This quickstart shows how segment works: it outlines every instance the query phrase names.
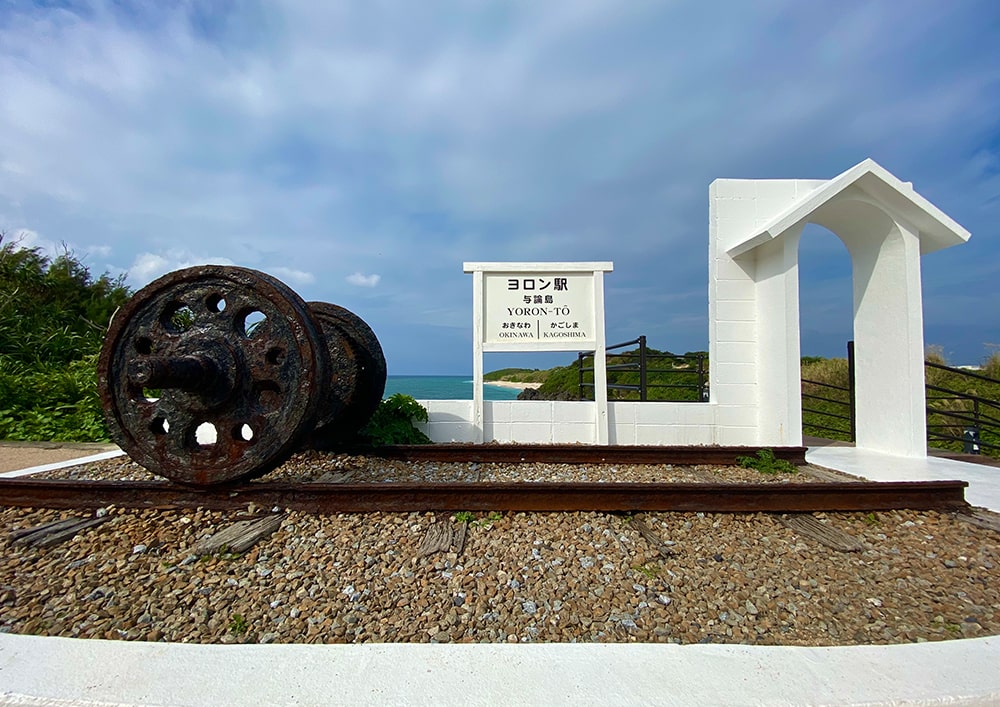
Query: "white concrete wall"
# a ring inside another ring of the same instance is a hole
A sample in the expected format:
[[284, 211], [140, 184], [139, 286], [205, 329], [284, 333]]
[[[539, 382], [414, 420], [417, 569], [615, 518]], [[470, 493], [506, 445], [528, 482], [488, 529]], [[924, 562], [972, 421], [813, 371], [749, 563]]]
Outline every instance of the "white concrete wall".
[[826, 182], [814, 180], [743, 180], [719, 179], [710, 184], [709, 267], [709, 348], [711, 401], [719, 406], [720, 438], [741, 438], [743, 443], [767, 446], [801, 446], [801, 427], [797, 250], [801, 224], [793, 234], [764, 244], [746, 254], [732, 258], [726, 251]]
[[[624, 445], [738, 445], [755, 444], [754, 430], [743, 424], [731, 424], [728, 418], [734, 414], [713, 403], [635, 402], [610, 402], [609, 407], [609, 443]], [[593, 403], [585, 401], [484, 401], [484, 441], [510, 443], [573, 443], [596, 444], [596, 436]], [[421, 404], [428, 410], [429, 421], [420, 428], [435, 442], [475, 442], [476, 436], [471, 420], [472, 401], [421, 400]]]

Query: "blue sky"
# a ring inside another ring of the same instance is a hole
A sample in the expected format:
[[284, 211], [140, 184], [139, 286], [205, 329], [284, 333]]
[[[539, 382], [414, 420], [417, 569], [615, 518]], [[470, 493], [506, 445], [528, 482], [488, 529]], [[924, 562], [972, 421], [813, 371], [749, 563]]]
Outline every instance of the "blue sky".
[[[472, 370], [471, 277], [462, 273], [463, 261], [614, 261], [606, 286], [608, 341], [624, 341], [644, 333], [654, 347], [680, 352], [707, 348], [708, 184], [715, 178], [829, 178], [871, 156], [972, 232], [970, 243], [923, 258], [926, 342], [943, 346], [952, 363], [978, 363], [1000, 338], [1000, 4], [993, 0], [648, 2], [644, 0], [379, 1], [31, 2], [4, 0], [0, 4], [0, 228], [29, 246], [51, 248], [64, 241], [95, 271], [126, 272], [133, 288], [177, 267], [211, 262], [236, 264], [273, 273], [309, 300], [336, 302], [367, 320], [382, 342], [391, 374], [463, 374]], [[811, 226], [801, 246], [803, 354], [841, 356], [851, 328], [849, 259], [839, 239]], [[573, 355], [492, 354], [486, 368], [567, 363]]]

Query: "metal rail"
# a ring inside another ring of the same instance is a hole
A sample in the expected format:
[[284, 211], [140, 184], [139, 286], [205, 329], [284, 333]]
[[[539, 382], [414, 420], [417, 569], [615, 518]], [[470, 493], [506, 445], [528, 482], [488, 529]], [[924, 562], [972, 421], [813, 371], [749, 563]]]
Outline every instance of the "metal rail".
[[[739, 457], [752, 457], [762, 448], [755, 446], [664, 446], [618, 445], [599, 446], [575, 444], [445, 444], [427, 445], [403, 445], [372, 448], [357, 448], [351, 451], [358, 454], [409, 461], [431, 461], [516, 463], [527, 462], [582, 464], [614, 463], [627, 464], [668, 464], [691, 465], [699, 464], [736, 465]], [[771, 447], [776, 458], [783, 459], [797, 465], [805, 464], [806, 447]]]
[[926, 510], [962, 510], [968, 507], [964, 497], [965, 481], [802, 483], [779, 484], [625, 483], [382, 483], [354, 484], [256, 482], [238, 486], [195, 489], [164, 482], [127, 482], [13, 479], [0, 481], [0, 506], [69, 509], [99, 508], [109, 506], [137, 509], [193, 509], [228, 510], [245, 508], [251, 503], [266, 509], [277, 507], [314, 513], [447, 511], [642, 511], [761, 512], [867, 511], [903, 509]]

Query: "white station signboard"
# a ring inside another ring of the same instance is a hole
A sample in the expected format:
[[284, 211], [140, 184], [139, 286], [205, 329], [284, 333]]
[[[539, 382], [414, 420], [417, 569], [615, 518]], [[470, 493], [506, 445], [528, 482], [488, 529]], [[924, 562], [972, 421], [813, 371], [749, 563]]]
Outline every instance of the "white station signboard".
[[484, 350], [565, 350], [592, 349], [597, 346], [596, 321], [593, 272], [525, 272], [483, 272], [483, 338]]
[[474, 335], [473, 392], [473, 417], [478, 443], [484, 439], [483, 352], [516, 351], [594, 351], [595, 441], [599, 444], [608, 444], [608, 425], [603, 285], [604, 274], [613, 270], [612, 262], [466, 262], [463, 271], [473, 274], [473, 323]]

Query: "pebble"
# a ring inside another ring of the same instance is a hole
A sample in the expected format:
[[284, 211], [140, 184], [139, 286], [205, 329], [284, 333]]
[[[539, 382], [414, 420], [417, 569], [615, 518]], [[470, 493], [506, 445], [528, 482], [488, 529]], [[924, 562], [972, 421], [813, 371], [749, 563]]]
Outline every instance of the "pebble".
[[[242, 556], [196, 556], [189, 550], [201, 539], [246, 516], [247, 509], [232, 512], [131, 510], [102, 508], [113, 521], [80, 534], [74, 541], [48, 548], [13, 546], [0, 534], [0, 632], [87, 638], [213, 643], [400, 642], [645, 642], [828, 645], [907, 643], [999, 635], [1000, 625], [1000, 536], [938, 512], [879, 511], [877, 526], [863, 513], [824, 513], [820, 518], [860, 540], [861, 553], [837, 553], [795, 534], [770, 514], [646, 513], [646, 524], [677, 554], [666, 559], [618, 513], [474, 513], [462, 553], [414, 558], [426, 529], [436, 522], [455, 522], [446, 513], [379, 513], [318, 516], [291, 511], [279, 530]], [[590, 480], [696, 482], [710, 475], [721, 483], [767, 480], [745, 469], [659, 465], [587, 465], [415, 464], [309, 452], [300, 455], [265, 479], [317, 478], [334, 468], [358, 482], [425, 480], [436, 481], [572, 480], [586, 473]], [[129, 461], [113, 460], [62, 471], [62, 478], [151, 478]], [[7, 531], [59, 519], [63, 511], [0, 509], [0, 529]]]

